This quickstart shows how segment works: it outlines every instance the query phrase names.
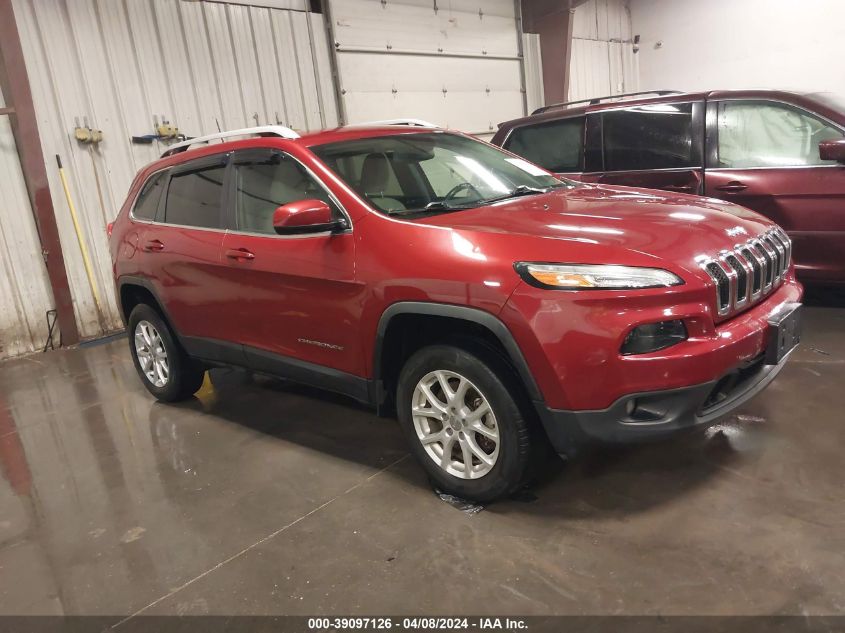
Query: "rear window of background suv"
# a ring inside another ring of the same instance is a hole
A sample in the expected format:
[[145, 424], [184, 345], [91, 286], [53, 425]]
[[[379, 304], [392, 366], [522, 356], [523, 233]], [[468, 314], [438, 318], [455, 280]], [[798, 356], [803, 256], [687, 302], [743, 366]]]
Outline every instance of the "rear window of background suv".
[[504, 148], [523, 157], [532, 162], [553, 172], [579, 172], [583, 169], [584, 117], [581, 116], [515, 128], [507, 138]]

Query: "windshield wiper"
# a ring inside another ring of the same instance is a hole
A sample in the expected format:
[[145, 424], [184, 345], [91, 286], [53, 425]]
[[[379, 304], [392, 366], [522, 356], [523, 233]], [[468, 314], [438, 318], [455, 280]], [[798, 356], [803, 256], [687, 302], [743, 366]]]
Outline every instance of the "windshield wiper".
[[422, 208], [391, 211], [391, 215], [399, 215], [437, 211], [451, 211], [464, 210], [516, 197], [541, 194], [546, 193], [553, 189], [568, 186], [562, 182], [545, 188], [534, 187], [526, 185], [519, 185], [509, 192], [501, 196], [486, 199], [482, 199], [459, 205], [450, 205], [442, 201], [433, 201], [429, 203]]
[[541, 188], [525, 185], [519, 185], [510, 192], [509, 197], [514, 197], [547, 193], [552, 187], [545, 188]]
[[487, 204], [501, 201], [517, 197], [547, 193], [552, 187], [546, 188], [540, 188], [523, 185], [519, 185], [506, 194], [496, 197], [483, 200], [482, 203]]
[[390, 211], [390, 215], [402, 215], [441, 211], [452, 211], [463, 210], [481, 205], [485, 203], [485, 201], [478, 201], [461, 205], [449, 205], [442, 201], [434, 201], [424, 205], [426, 207]]

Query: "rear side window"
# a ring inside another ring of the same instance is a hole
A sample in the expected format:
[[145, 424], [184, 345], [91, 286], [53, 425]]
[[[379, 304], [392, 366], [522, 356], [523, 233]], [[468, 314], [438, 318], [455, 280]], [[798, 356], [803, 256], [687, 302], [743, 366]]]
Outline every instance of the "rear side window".
[[134, 207], [132, 211], [132, 216], [137, 219], [153, 221], [155, 218], [161, 196], [166, 180], [164, 173], [157, 173], [150, 177], [144, 185], [137, 199]]
[[693, 104], [656, 104], [602, 113], [602, 140], [605, 171], [642, 170], [701, 167], [700, 145], [693, 142]]
[[841, 138], [843, 134], [840, 130], [805, 112], [787, 105], [771, 102], [737, 101], [725, 101], [718, 104], [717, 116], [718, 128], [718, 160], [711, 167], [733, 168], [801, 166], [835, 164], [835, 161], [822, 161], [819, 154], [819, 142]]
[[583, 117], [578, 117], [516, 128], [512, 131], [505, 144], [505, 148], [552, 172], [577, 172], [583, 169], [583, 155], [584, 121]]
[[221, 199], [225, 170], [225, 166], [219, 165], [172, 174], [168, 190], [165, 213], [165, 221], [170, 224], [211, 228], [222, 228], [221, 207]]

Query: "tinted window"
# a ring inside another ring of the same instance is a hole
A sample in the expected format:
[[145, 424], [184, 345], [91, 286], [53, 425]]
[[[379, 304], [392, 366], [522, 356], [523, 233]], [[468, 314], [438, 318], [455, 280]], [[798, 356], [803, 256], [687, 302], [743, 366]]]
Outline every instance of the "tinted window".
[[718, 104], [718, 161], [713, 167], [741, 168], [746, 167], [772, 167], [834, 164], [834, 161], [824, 161], [820, 159], [818, 146], [821, 141], [842, 138], [842, 132], [830, 125], [794, 107], [770, 102], [727, 101]]
[[273, 225], [273, 214], [276, 208], [287, 203], [308, 199], [320, 199], [335, 208], [327, 193], [297, 161], [287, 156], [277, 154], [265, 160], [236, 165], [237, 175], [236, 215], [238, 230], [276, 235]]
[[136, 201], [132, 214], [135, 218], [147, 220], [154, 220], [163, 189], [166, 181], [163, 173], [158, 173], [149, 178], [143, 187]]
[[657, 104], [603, 113], [604, 171], [639, 170], [698, 167], [701, 163], [698, 149], [692, 139], [692, 104]]
[[584, 127], [584, 119], [580, 117], [517, 128], [513, 130], [507, 140], [505, 148], [553, 172], [574, 172], [582, 170]]
[[174, 174], [171, 178], [166, 202], [165, 221], [172, 224], [212, 228], [222, 228], [221, 209], [221, 196], [225, 170], [225, 166], [214, 166]]

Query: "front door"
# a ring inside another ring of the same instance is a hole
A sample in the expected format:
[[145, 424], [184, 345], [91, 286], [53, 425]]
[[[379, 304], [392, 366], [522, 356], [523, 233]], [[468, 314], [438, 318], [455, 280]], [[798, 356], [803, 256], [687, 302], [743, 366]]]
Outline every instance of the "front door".
[[665, 103], [641, 105], [609, 110], [599, 110], [588, 114], [584, 181], [693, 194], [701, 194], [703, 162], [702, 157], [704, 121], [702, 102], [689, 103]]
[[303, 199], [322, 199], [338, 214], [343, 213], [335, 200], [308, 170], [294, 158], [277, 150], [262, 149], [235, 152], [232, 168], [232, 201], [229, 221], [232, 228], [224, 237], [222, 255], [225, 264], [220, 283], [226, 288], [229, 323], [244, 346], [249, 364], [256, 370], [282, 374], [315, 369], [314, 365], [360, 376], [364, 373], [358, 326], [364, 286], [355, 281], [354, 254], [354, 237], [351, 230], [339, 233], [324, 232], [309, 234], [277, 235], [273, 227], [273, 213], [278, 206]]
[[845, 282], [845, 166], [820, 159], [818, 146], [821, 141], [843, 137], [843, 131], [833, 124], [795, 106], [763, 100], [726, 100], [708, 104], [706, 194], [742, 205], [767, 216], [785, 229], [793, 241], [793, 252], [797, 272], [802, 279], [823, 282]]

